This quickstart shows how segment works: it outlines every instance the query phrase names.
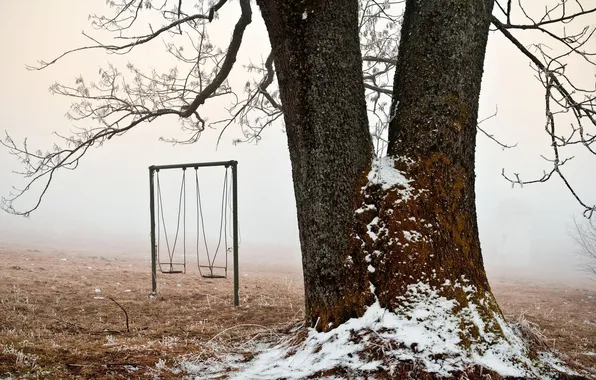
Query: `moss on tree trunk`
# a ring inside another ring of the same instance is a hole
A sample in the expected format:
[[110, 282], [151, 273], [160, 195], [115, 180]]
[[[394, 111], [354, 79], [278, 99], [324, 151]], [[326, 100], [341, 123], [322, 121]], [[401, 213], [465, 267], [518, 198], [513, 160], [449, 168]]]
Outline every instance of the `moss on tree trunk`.
[[[394, 84], [393, 119], [390, 125], [388, 154], [400, 158], [395, 167], [404, 173], [419, 194], [406, 202], [395, 204], [388, 198], [381, 207], [393, 208], [392, 218], [387, 219], [389, 229], [400, 244], [399, 249], [391, 248], [375, 281], [380, 287], [379, 298], [386, 306], [394, 306], [396, 288], [399, 294], [410, 281], [424, 281], [435, 286], [464, 280], [476, 288], [477, 294], [491, 298], [484, 311], [487, 320], [491, 319], [489, 312], [500, 313], [491, 293], [483, 264], [478, 232], [475, 198], [475, 166], [476, 128], [479, 98], [488, 33], [493, 4], [493, 0], [462, 0], [447, 2], [429, 2], [410, 0], [406, 4]], [[461, 291], [442, 286], [443, 291], [466, 304]], [[417, 239], [408, 241], [403, 236], [405, 231], [416, 231]]]

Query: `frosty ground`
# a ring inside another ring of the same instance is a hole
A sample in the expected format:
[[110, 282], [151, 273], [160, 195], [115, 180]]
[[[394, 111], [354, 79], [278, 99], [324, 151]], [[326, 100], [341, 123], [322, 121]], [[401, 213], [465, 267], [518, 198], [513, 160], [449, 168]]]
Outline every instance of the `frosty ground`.
[[[241, 307], [232, 307], [232, 280], [201, 279], [192, 264], [187, 275], [161, 275], [158, 282], [159, 297], [150, 299], [150, 264], [146, 256], [31, 249], [3, 245], [0, 252], [0, 378], [42, 377], [121, 378], [151, 377], [168, 378], [205, 378], [216, 373], [223, 356], [228, 369], [253, 357], [256, 349], [266, 342], [275, 343], [291, 337], [302, 318], [303, 290], [299, 267], [268, 262], [266, 256], [253, 253], [253, 259], [245, 262], [240, 271]], [[493, 291], [509, 321], [523, 323], [537, 333], [549, 347], [561, 353], [571, 367], [596, 374], [596, 289], [590, 283], [569, 285], [524, 280], [521, 274], [517, 278], [492, 276]], [[232, 377], [233, 372], [218, 372], [223, 378]], [[127, 312], [129, 321], [127, 329], [125, 314], [118, 304]]]

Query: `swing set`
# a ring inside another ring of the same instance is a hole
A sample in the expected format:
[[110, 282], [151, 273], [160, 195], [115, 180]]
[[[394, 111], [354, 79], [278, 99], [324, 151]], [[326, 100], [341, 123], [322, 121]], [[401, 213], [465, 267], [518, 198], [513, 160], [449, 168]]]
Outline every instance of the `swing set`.
[[[234, 300], [234, 305], [239, 306], [238, 243], [237, 171], [237, 161], [213, 162], [149, 166], [150, 188], [151, 246], [152, 288], [152, 294], [157, 294], [157, 271], [163, 274], [186, 274], [187, 264], [187, 169], [194, 169], [194, 199], [196, 215], [196, 230], [195, 249], [199, 274], [205, 278], [227, 278], [228, 268], [228, 253], [233, 250]], [[207, 240], [200, 186], [199, 168], [225, 166], [225, 171], [222, 189], [218, 242], [215, 251], [210, 252]], [[179, 191], [175, 233], [172, 240], [167, 229], [159, 174], [161, 170], [182, 169], [182, 176]], [[232, 248], [229, 244], [228, 235], [230, 211], [232, 219]], [[216, 260], [221, 253], [225, 256], [224, 263], [220, 265]], [[201, 237], [204, 245], [204, 255], [200, 253]], [[167, 256], [162, 254], [162, 246], [165, 246]], [[231, 193], [229, 174], [230, 167], [231, 171]]]

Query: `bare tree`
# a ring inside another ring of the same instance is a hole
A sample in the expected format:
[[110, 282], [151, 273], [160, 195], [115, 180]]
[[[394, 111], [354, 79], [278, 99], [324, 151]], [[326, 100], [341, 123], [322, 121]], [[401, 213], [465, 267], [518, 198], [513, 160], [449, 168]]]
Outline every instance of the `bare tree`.
[[[221, 132], [234, 123], [242, 126], [246, 140], [259, 139], [262, 130], [282, 118], [287, 133], [296, 200], [305, 281], [306, 325], [327, 332], [355, 317], [361, 317], [372, 304], [409, 319], [411, 302], [432, 302], [438, 298], [454, 303], [447, 314], [457, 322], [459, 345], [481, 356], [494, 347], [511, 343], [485, 273], [478, 234], [475, 199], [475, 151], [478, 122], [478, 104], [486, 47], [491, 27], [504, 35], [530, 62], [544, 90], [545, 131], [551, 139], [552, 157], [544, 157], [552, 167], [536, 180], [522, 180], [520, 174], [504, 175], [514, 186], [560, 178], [590, 218], [596, 208], [578, 195], [561, 168], [572, 158], [562, 154], [565, 148], [579, 146], [594, 154], [593, 144], [596, 139], [596, 89], [574, 79], [568, 66], [575, 56], [592, 65], [596, 46], [591, 44], [596, 26], [588, 22], [596, 7], [562, 0], [534, 14], [520, 1], [466, 0], [454, 2], [423, 1], [325, 0], [302, 1], [256, 0], [269, 35], [271, 54], [260, 64], [249, 65], [248, 71], [257, 77], [246, 84], [243, 94], [231, 88], [227, 81], [252, 16], [250, 0], [227, 4], [225, 0], [209, 5], [169, 0], [157, 5], [147, 0], [121, 0], [110, 3], [112, 15], [91, 17], [94, 27], [116, 33], [115, 45], [93, 40], [91, 45], [67, 52], [32, 69], [42, 69], [59, 61], [63, 56], [94, 48], [121, 55], [167, 36], [166, 49], [184, 69], [145, 73], [130, 63], [124, 72], [111, 65], [102, 71], [97, 83], [78, 78], [73, 86], [55, 84], [51, 91], [75, 99], [69, 118], [87, 125], [71, 135], [62, 136], [65, 147], [56, 145], [51, 152], [31, 152], [25, 142], [21, 147], [8, 136], [4, 145], [23, 162], [27, 186], [2, 202], [3, 209], [25, 216], [38, 207], [57, 169], [73, 169], [87, 150], [144, 123], [170, 115], [179, 119], [190, 137], [177, 143], [195, 143], [207, 126], [219, 127]], [[225, 7], [239, 6], [240, 12], [227, 49], [219, 50], [209, 41], [208, 25]], [[230, 118], [209, 122], [201, 116], [205, 105], [217, 96], [231, 98]], [[37, 181], [45, 181], [38, 203], [20, 212], [13, 203]], [[164, 26], [139, 35], [130, 34], [145, 12], [160, 16]], [[393, 342], [383, 352], [386, 373], [391, 374], [404, 368], [394, 348], [405, 343]], [[536, 41], [532, 47], [522, 42], [526, 33], [538, 33], [558, 45], [551, 49]], [[440, 361], [454, 353], [442, 352], [432, 357]], [[464, 370], [482, 374], [473, 366]]]
[[574, 225], [571, 234], [579, 249], [578, 253], [584, 260], [582, 267], [585, 271], [591, 274], [596, 280], [596, 225], [593, 220], [584, 221], [580, 222], [574, 219]]

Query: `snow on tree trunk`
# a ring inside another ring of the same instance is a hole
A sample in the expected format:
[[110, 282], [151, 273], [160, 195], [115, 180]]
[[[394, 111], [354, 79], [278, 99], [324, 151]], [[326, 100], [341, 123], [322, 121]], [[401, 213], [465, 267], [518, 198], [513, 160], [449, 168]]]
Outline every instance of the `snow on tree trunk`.
[[[371, 276], [382, 306], [392, 309], [400, 306], [412, 287], [421, 284], [435, 288], [445, 297], [458, 301], [453, 313], [470, 308], [477, 310], [479, 321], [462, 321], [461, 343], [468, 345], [474, 341], [491, 341], [482, 335], [482, 329], [502, 336], [493, 315], [500, 316], [500, 311], [492, 295], [483, 265], [478, 232], [475, 198], [475, 180], [474, 163], [477, 114], [484, 61], [493, 0], [462, 0], [445, 3], [435, 2], [408, 1], [404, 18], [394, 85], [393, 119], [390, 124], [388, 153], [397, 159], [393, 166], [408, 179], [408, 190], [387, 190], [370, 187], [366, 194], [376, 209], [376, 226], [387, 231], [374, 241], [366, 239], [366, 250], [371, 252], [371, 266], [377, 269]], [[363, 216], [362, 223], [370, 222]]]

